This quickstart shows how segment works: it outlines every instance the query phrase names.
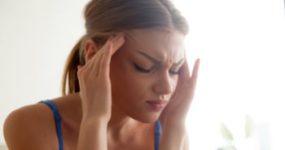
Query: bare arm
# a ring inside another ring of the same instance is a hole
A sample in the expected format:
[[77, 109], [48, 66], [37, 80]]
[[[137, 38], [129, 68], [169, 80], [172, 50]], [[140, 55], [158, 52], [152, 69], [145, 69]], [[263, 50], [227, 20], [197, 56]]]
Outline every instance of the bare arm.
[[[4, 136], [6, 143], [7, 147], [11, 150], [40, 150], [38, 149], [44, 150], [57, 149], [58, 147], [56, 139], [56, 135], [51, 135], [50, 130], [55, 131], [53, 120], [53, 116], [47, 113], [42, 109], [43, 107], [39, 105], [32, 105], [34, 106], [29, 106], [16, 110], [9, 114], [5, 121], [4, 126]], [[53, 142], [53, 136], [55, 140]]]
[[185, 138], [184, 143], [183, 150], [189, 150], [189, 135], [187, 134]]
[[193, 98], [195, 89], [199, 65], [199, 59], [197, 59], [194, 65], [194, 67], [191, 75], [190, 75], [187, 62], [182, 66], [177, 87], [168, 105], [160, 117], [161, 123], [162, 121], [163, 133], [161, 142], [161, 146], [160, 150], [184, 150], [188, 149], [188, 142], [187, 135], [185, 127], [185, 119]]
[[84, 120], [81, 122], [79, 138], [77, 149], [80, 150], [107, 150], [107, 123], [106, 121], [102, 121], [98, 119], [94, 120], [95, 119], [89, 120]]
[[174, 126], [170, 127], [166, 127], [163, 129], [162, 138], [161, 136], [160, 150], [186, 150], [185, 147], [186, 136], [187, 134], [185, 128], [182, 126]]
[[[123, 35], [117, 35], [117, 36], [110, 38], [104, 46], [99, 50], [95, 50], [96, 43], [89, 41], [89, 45], [86, 46], [86, 55], [87, 63], [84, 65], [79, 67], [77, 74], [79, 79], [80, 91], [80, 95], [82, 103], [82, 112], [83, 118], [81, 122], [78, 144], [77, 149], [80, 150], [108, 150], [107, 139], [107, 126], [111, 116], [111, 108], [112, 98], [110, 77], [110, 64], [112, 55], [123, 45], [124, 41]], [[88, 59], [89, 58], [88, 57], [93, 54], [92, 58]]]

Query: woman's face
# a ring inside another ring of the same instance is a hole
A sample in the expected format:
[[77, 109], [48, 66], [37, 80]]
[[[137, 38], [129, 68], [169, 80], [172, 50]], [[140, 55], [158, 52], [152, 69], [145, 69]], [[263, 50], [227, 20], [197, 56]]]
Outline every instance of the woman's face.
[[113, 56], [111, 63], [111, 79], [113, 99], [113, 105], [116, 109], [137, 120], [148, 123], [156, 121], [167, 104], [175, 90], [179, 76], [178, 72], [184, 61], [184, 36], [178, 32], [172, 31], [152, 29], [139, 29], [127, 32], [125, 38], [125, 44]]

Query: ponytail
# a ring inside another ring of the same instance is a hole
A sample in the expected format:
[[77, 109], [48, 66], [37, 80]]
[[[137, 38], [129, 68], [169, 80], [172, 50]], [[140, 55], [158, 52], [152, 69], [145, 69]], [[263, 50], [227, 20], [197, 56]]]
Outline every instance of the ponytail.
[[[68, 57], [65, 65], [64, 70], [62, 81], [62, 95], [65, 95], [77, 92], [79, 92], [80, 88], [79, 87], [79, 83], [77, 75], [77, 67], [80, 63], [82, 61], [80, 56], [81, 48], [84, 37], [83, 36], [73, 48]], [[67, 90], [68, 88], [68, 92]]]

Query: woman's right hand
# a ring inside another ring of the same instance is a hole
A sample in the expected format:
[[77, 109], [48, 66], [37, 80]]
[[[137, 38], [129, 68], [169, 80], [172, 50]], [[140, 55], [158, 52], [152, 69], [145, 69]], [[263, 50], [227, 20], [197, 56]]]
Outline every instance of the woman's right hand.
[[82, 103], [82, 115], [83, 119], [87, 119], [88, 120], [92, 118], [101, 119], [105, 120], [107, 123], [110, 119], [111, 115], [112, 94], [111, 90], [110, 73], [110, 64], [112, 56], [123, 44], [125, 42], [124, 39], [123, 34], [119, 34], [115, 36], [110, 38], [105, 44], [91, 59], [87, 61], [85, 65], [81, 66], [78, 66], [78, 71], [77, 73], [79, 81], [80, 91], [80, 95]]

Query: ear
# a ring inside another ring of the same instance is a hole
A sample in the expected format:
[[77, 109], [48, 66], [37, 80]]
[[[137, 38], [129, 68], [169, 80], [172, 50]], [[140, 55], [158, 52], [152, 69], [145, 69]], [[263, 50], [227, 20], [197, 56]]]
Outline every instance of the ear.
[[97, 52], [99, 50], [98, 46], [93, 40], [89, 39], [85, 42], [84, 49], [84, 55], [85, 63], [89, 61]]

